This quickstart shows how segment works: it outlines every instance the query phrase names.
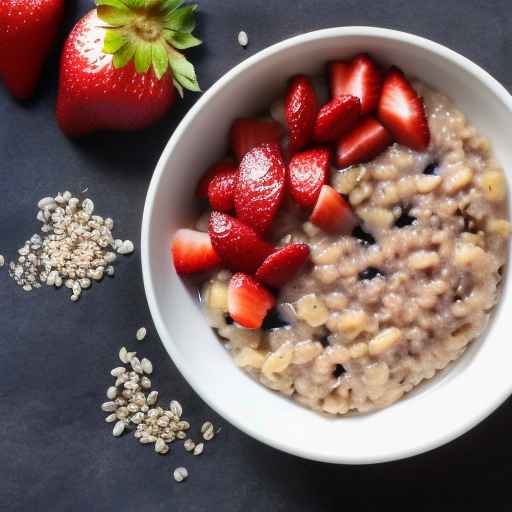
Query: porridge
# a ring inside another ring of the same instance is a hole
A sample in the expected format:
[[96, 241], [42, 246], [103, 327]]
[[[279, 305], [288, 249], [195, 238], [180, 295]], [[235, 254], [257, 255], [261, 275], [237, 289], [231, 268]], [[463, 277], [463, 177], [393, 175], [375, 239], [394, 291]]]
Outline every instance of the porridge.
[[[320, 131], [317, 123], [325, 108], [315, 110], [316, 123], [308, 136], [304, 136], [304, 107], [299, 122], [273, 114], [288, 130], [290, 159], [286, 164], [268, 155], [257, 145], [245, 154], [240, 165], [227, 162], [209, 176], [208, 191], [221, 190], [210, 203], [216, 212], [209, 214], [209, 229], [201, 218], [196, 231], [185, 230], [201, 248], [202, 264], [182, 271], [213, 270], [200, 293], [209, 322], [231, 354], [236, 364], [264, 385], [312, 409], [337, 416], [354, 410], [364, 413], [390, 404], [461, 356], [468, 344], [482, 333], [499, 296], [499, 285], [508, 254], [509, 225], [506, 209], [506, 183], [502, 168], [493, 157], [489, 142], [476, 131], [449, 99], [418, 81], [411, 85], [400, 72], [392, 70], [378, 85], [379, 95], [373, 105], [369, 91], [360, 85], [357, 115], [349, 123], [351, 128], [330, 125]], [[267, 157], [272, 163], [274, 181], [252, 184], [243, 191], [244, 176]], [[387, 92], [394, 102], [397, 96], [411, 111], [409, 116], [389, 116], [385, 99]], [[266, 137], [280, 140], [281, 134], [272, 122], [264, 119]], [[333, 152], [322, 145], [312, 149], [311, 140], [335, 144]], [[329, 170], [318, 183], [310, 177], [323, 167]], [[347, 67], [359, 65], [372, 78], [358, 56]], [[336, 94], [335, 80], [336, 70], [331, 68], [331, 91]], [[277, 196], [262, 206], [257, 202], [263, 191], [266, 199]], [[176, 268], [180, 270], [180, 253], [173, 247]], [[305, 172], [309, 179], [294, 186], [293, 172], [299, 181]], [[295, 107], [288, 94], [284, 112]], [[307, 98], [308, 90], [299, 90], [298, 98]], [[248, 240], [246, 247], [236, 246], [241, 239]], [[352, 116], [344, 105], [344, 120]], [[409, 122], [414, 115], [425, 123]], [[299, 160], [307, 153], [307, 166]], [[223, 213], [235, 209], [236, 217]], [[232, 133], [233, 152], [238, 150]], [[233, 197], [225, 191], [234, 186]]]

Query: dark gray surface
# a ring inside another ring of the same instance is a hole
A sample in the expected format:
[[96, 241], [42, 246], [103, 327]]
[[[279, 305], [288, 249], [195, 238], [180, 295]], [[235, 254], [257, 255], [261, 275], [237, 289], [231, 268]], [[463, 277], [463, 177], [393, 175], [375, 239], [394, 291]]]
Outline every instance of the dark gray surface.
[[[448, 446], [410, 460], [368, 467], [331, 466], [302, 460], [273, 450], [251, 439], [218, 418], [198, 399], [171, 363], [156, 336], [144, 297], [138, 253], [119, 262], [116, 277], [97, 286], [78, 304], [71, 304], [66, 291], [42, 290], [29, 294], [14, 286], [4, 269], [0, 274], [0, 511], [51, 511], [158, 510], [179, 511], [317, 511], [345, 509], [356, 504], [369, 511], [384, 506], [414, 510], [460, 510], [487, 504], [492, 511], [510, 510], [509, 482], [512, 470], [510, 432], [512, 405], [510, 400], [480, 426]], [[34, 101], [27, 105], [16, 104], [0, 89], [0, 252], [10, 258], [36, 226], [34, 205], [40, 197], [66, 189], [78, 191], [87, 186], [99, 210], [117, 220], [116, 234], [139, 244], [139, 230], [146, 188], [159, 155], [177, 122], [196, 98], [191, 94], [158, 125], [140, 134], [101, 134], [74, 143], [58, 131], [54, 116], [58, 52], [54, 54]], [[484, 67], [511, 90], [512, 86], [512, 51], [510, 21], [512, 14], [511, 0], [416, 0], [394, 1], [358, 0], [276, 1], [202, 0], [199, 33], [207, 44], [191, 53], [204, 89], [246, 56], [289, 36], [329, 26], [361, 24], [396, 28], [423, 35], [455, 49]], [[176, 445], [174, 456], [160, 457], [126, 437], [114, 440], [99, 408], [110, 380], [108, 372], [122, 343], [155, 361], [154, 383], [165, 399], [180, 398], [194, 425], [207, 416], [223, 426], [222, 433], [201, 458], [190, 458]], [[68, 0], [67, 29], [93, 2]], [[169, 471], [182, 463], [190, 469], [190, 480], [177, 486]], [[245, 52], [237, 45], [235, 36], [241, 28], [248, 32], [251, 44]], [[134, 339], [135, 329], [146, 324], [151, 335], [139, 346]], [[481, 393], [474, 401], [485, 400], [485, 381]]]

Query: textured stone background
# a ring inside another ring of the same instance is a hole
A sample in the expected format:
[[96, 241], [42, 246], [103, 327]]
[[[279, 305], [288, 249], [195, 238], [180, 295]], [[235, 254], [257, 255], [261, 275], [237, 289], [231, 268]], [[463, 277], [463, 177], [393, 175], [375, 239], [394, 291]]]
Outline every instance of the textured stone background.
[[[510, 400], [480, 426], [448, 446], [410, 460], [375, 466], [357, 467], [322, 465], [280, 453], [251, 439], [218, 418], [197, 398], [172, 364], [155, 335], [144, 296], [138, 253], [120, 260], [116, 278], [94, 288], [79, 304], [71, 304], [66, 293], [46, 289], [27, 294], [13, 285], [4, 269], [0, 274], [0, 511], [220, 511], [317, 511], [359, 509], [455, 510], [481, 508], [482, 503], [493, 512], [510, 509], [512, 499], [509, 490], [512, 465], [510, 430], [512, 407]], [[0, 86], [0, 253], [10, 257], [36, 227], [34, 204], [39, 198], [66, 188], [77, 192], [87, 186], [99, 210], [117, 220], [117, 235], [138, 242], [145, 191], [160, 153], [178, 121], [196, 98], [191, 94], [159, 124], [141, 134], [100, 134], [74, 143], [60, 134], [54, 119], [58, 54], [56, 50], [35, 99], [27, 106], [14, 103]], [[405, 30], [436, 40], [474, 60], [512, 90], [512, 48], [510, 24], [512, 4], [509, 0], [273, 0], [200, 0], [199, 35], [207, 44], [190, 52], [204, 89], [245, 57], [277, 41], [306, 31], [340, 25], [373, 25]], [[179, 397], [194, 425], [207, 416], [223, 426], [218, 441], [210, 444], [201, 458], [186, 457], [178, 446], [173, 457], [159, 457], [126, 437], [114, 440], [99, 408], [119, 346], [135, 347], [134, 332], [142, 324], [151, 332], [145, 344], [136, 346], [156, 364], [154, 384], [164, 398]], [[66, 30], [93, 5], [90, 0], [68, 0]], [[176, 486], [169, 471], [184, 462], [191, 474], [187, 482]], [[241, 28], [248, 32], [251, 44], [246, 51], [238, 46], [235, 36]], [[481, 393], [474, 401], [485, 400], [485, 382]]]

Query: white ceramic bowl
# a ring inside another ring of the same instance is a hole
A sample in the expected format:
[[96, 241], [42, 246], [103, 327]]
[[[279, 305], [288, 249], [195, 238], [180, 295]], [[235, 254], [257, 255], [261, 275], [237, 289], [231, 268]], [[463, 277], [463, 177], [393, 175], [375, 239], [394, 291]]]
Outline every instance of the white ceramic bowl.
[[343, 27], [322, 30], [291, 38], [257, 53], [228, 72], [201, 97], [176, 129], [160, 159], [147, 194], [142, 229], [142, 264], [145, 288], [152, 316], [164, 346], [183, 375], [199, 395], [224, 418], [251, 436], [278, 449], [314, 460], [353, 464], [382, 462], [411, 456], [437, 447], [468, 431], [501, 404], [512, 391], [510, 368], [512, 346], [506, 318], [512, 318], [512, 300], [507, 300], [505, 292], [487, 334], [474, 344], [455, 365], [394, 405], [378, 412], [335, 419], [327, 419], [259, 385], [237, 368], [204, 320], [197, 301], [197, 293], [177, 276], [170, 263], [170, 242], [175, 229], [191, 223], [197, 213], [194, 209], [194, 188], [199, 177], [209, 165], [225, 154], [228, 130], [233, 118], [263, 110], [283, 89], [287, 79], [297, 73], [320, 73], [327, 61], [347, 57], [365, 50], [384, 63], [393, 63], [449, 95], [481, 132], [491, 139], [496, 155], [506, 170], [512, 167], [512, 146], [509, 139], [512, 126], [512, 98], [502, 86], [481, 68], [460, 55], [434, 42], [401, 32], [369, 27]]

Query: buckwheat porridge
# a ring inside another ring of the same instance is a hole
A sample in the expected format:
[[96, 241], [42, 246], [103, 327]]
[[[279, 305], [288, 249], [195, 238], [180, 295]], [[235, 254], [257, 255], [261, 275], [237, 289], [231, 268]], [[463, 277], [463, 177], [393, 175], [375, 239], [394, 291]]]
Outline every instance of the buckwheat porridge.
[[210, 325], [214, 328], [237, 364], [262, 384], [312, 409], [337, 416], [353, 411], [366, 412], [390, 405], [416, 386], [461, 356], [470, 342], [481, 334], [498, 299], [501, 274], [506, 262], [510, 229], [506, 209], [506, 184], [502, 168], [493, 157], [489, 141], [480, 135], [449, 99], [417, 81], [413, 87], [423, 99], [430, 132], [430, 143], [425, 151], [416, 151], [396, 142], [368, 162], [337, 170], [332, 166], [328, 183], [349, 202], [358, 223], [354, 230], [345, 234], [328, 234], [313, 223], [290, 198], [286, 199], [265, 239], [279, 247], [297, 243], [310, 246], [310, 259], [297, 275], [276, 292], [276, 306], [258, 329], [247, 329], [232, 320], [228, 311], [228, 288], [233, 272], [224, 269], [215, 272], [203, 288], [201, 295]]

